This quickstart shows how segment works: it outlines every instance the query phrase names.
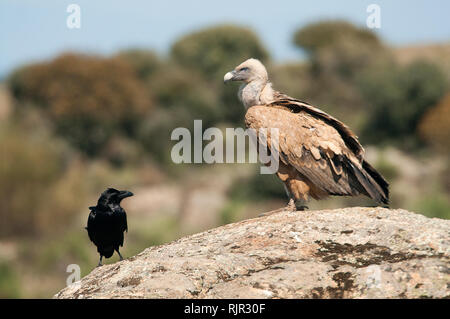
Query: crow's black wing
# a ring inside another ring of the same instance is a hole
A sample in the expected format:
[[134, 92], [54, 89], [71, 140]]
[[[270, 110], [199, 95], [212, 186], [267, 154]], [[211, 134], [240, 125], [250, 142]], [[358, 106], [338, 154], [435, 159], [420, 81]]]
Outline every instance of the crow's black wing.
[[120, 209], [120, 211], [118, 213], [118, 217], [120, 225], [122, 232], [124, 231], [128, 231], [127, 220], [127, 218], [126, 213], [124, 209]]
[[91, 211], [88, 218], [86, 230], [87, 230], [89, 238], [95, 245], [98, 245], [98, 241], [96, 237], [97, 229], [96, 214], [95, 207], [88, 207], [92, 210]]
[[118, 245], [123, 246], [123, 238], [124, 240], [123, 232], [126, 231], [128, 232], [127, 215], [122, 207], [118, 206], [120, 207], [115, 207], [113, 210], [114, 222], [116, 226], [116, 228], [119, 232], [115, 234], [116, 242]]

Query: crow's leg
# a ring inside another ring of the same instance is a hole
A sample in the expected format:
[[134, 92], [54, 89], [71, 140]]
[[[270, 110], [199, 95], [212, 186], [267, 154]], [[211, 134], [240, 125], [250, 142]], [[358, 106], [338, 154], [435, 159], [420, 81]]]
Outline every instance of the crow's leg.
[[124, 259], [121, 254], [119, 250], [120, 249], [116, 249], [117, 253], [119, 254], [120, 260], [121, 261]]
[[99, 262], [97, 267], [102, 266], [102, 257], [103, 257], [100, 253], [100, 257]]

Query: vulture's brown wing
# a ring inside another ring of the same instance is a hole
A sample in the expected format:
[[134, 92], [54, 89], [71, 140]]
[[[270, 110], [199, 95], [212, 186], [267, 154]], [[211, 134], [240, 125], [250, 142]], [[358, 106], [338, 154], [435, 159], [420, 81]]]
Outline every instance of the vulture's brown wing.
[[278, 151], [281, 161], [296, 168], [304, 176], [322, 190], [332, 195], [351, 195], [364, 194], [380, 202], [387, 202], [383, 190], [364, 169], [357, 155], [347, 145], [338, 130], [321, 118], [304, 111], [294, 113], [282, 106], [273, 105], [269, 106], [254, 106], [248, 109], [245, 119], [247, 127], [257, 130], [264, 128], [268, 130], [267, 143], [272, 150], [275, 146], [270, 135], [270, 128], [278, 128], [279, 132]]
[[362, 146], [359, 142], [356, 135], [345, 124], [319, 109], [305, 102], [295, 99], [284, 94], [279, 92], [275, 92], [275, 102], [269, 104], [276, 107], [283, 107], [288, 109], [294, 113], [305, 112], [324, 121], [327, 124], [335, 128], [338, 133], [340, 134], [342, 139], [350, 150], [351, 150], [361, 162], [364, 154], [364, 150]]

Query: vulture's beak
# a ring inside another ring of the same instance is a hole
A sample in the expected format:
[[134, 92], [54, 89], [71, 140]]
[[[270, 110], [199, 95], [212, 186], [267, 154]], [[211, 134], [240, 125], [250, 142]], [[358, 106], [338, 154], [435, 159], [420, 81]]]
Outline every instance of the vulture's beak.
[[119, 195], [117, 196], [121, 199], [122, 199], [135, 195], [131, 192], [127, 191], [121, 191]]
[[232, 70], [234, 71], [231, 71], [225, 74], [224, 79], [224, 83], [226, 83], [230, 81], [233, 81], [236, 74], [236, 71]]

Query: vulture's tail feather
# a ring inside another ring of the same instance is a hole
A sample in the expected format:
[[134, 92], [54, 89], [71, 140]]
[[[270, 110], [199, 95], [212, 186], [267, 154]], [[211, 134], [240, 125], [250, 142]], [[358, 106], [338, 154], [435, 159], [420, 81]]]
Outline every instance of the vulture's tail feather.
[[367, 161], [363, 161], [362, 166], [362, 170], [352, 165], [355, 175], [358, 181], [367, 193], [368, 196], [379, 203], [387, 205], [389, 204], [389, 184]]

